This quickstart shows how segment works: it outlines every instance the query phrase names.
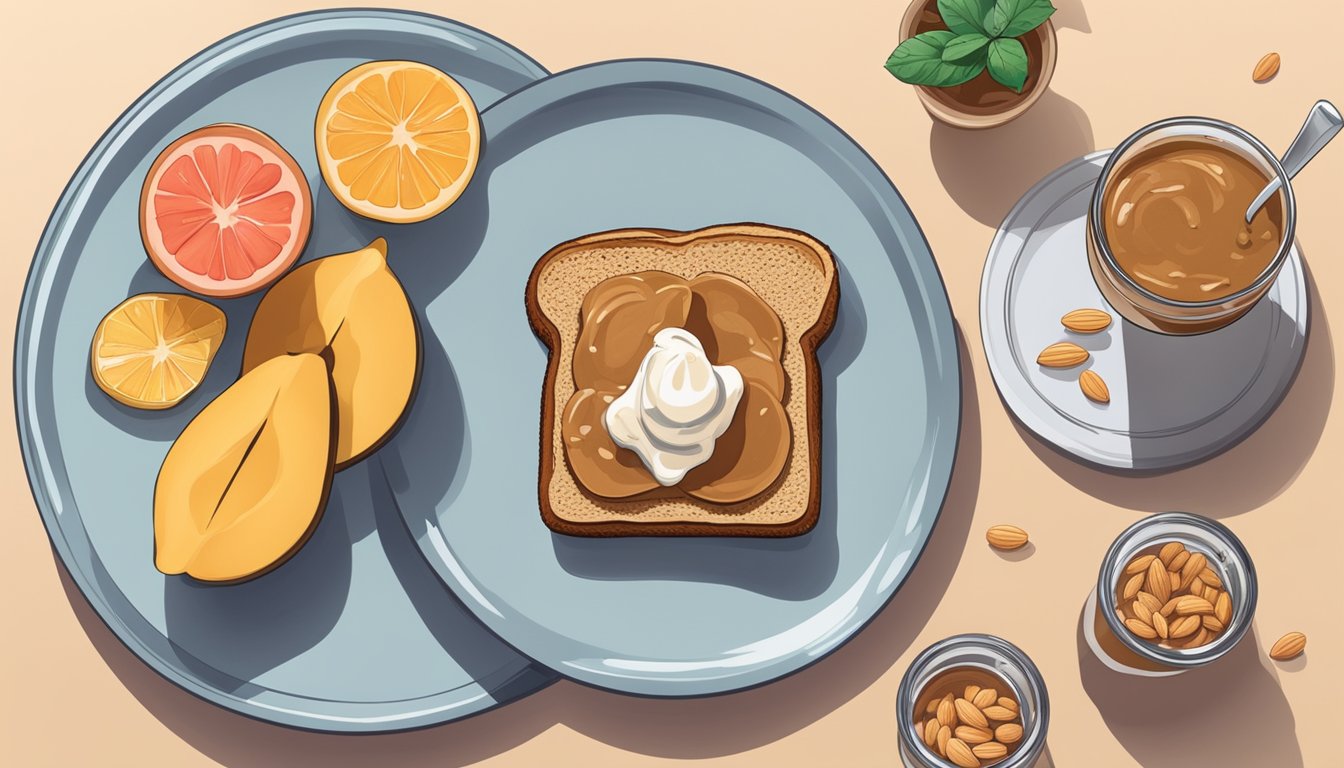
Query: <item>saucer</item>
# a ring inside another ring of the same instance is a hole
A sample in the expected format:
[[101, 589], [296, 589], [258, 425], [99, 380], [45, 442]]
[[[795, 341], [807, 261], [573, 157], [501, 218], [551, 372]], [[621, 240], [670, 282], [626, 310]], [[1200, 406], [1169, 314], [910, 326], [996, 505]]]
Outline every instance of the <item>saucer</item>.
[[[982, 278], [980, 313], [982, 339], [994, 382], [1010, 412], [1040, 439], [1085, 462], [1118, 469], [1155, 471], [1171, 469], [1205, 460], [1243, 439], [1267, 418], [1290, 387], [1305, 350], [1308, 320], [1305, 273], [1297, 247], [1293, 247], [1274, 286], [1249, 313], [1221, 330], [1197, 336], [1167, 336], [1144, 330], [1122, 319], [1100, 294], [1089, 269], [1085, 244], [1086, 214], [1092, 190], [1110, 150], [1102, 150], [1070, 162], [1038, 182], [1010, 211], [991, 244]], [[1068, 339], [1092, 352], [1083, 367], [1048, 370], [1034, 361], [1044, 347]], [[1066, 332], [1059, 320], [1066, 312], [1087, 307], [1105, 309], [1115, 320], [1101, 333], [1088, 335]], [[1110, 389], [1110, 404], [1096, 404], [1084, 397], [1077, 382], [1080, 372], [1089, 368], [1101, 376]]]

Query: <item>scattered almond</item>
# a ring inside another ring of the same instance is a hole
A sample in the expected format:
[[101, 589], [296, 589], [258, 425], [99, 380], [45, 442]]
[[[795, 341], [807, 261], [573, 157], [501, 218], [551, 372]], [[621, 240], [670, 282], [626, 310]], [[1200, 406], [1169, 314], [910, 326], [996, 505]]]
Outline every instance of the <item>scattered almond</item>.
[[926, 721], [922, 730], [922, 736], [925, 744], [931, 748], [936, 746], [938, 733], [941, 726], [935, 717]]
[[1135, 596], [1136, 601], [1143, 604], [1150, 614], [1158, 613], [1162, 607], [1162, 603], [1149, 593], [1141, 590]]
[[1252, 77], [1254, 82], [1259, 83], [1267, 82], [1277, 75], [1281, 64], [1281, 56], [1276, 52], [1271, 52], [1262, 57], [1256, 65], [1253, 71]]
[[1198, 576], [1206, 585], [1216, 588], [1221, 588], [1223, 585], [1221, 579], [1215, 571], [1211, 568], [1206, 567]]
[[950, 727], [944, 725], [940, 727], [937, 737], [937, 744], [940, 755], [946, 756], [948, 745], [952, 737], [952, 731]]
[[1026, 531], [1016, 526], [1008, 525], [994, 525], [989, 528], [986, 534], [987, 541], [992, 547], [1002, 550], [1014, 550], [1020, 548], [1028, 543], [1028, 535]]
[[1073, 310], [1061, 317], [1061, 322], [1065, 328], [1073, 332], [1089, 334], [1098, 332], [1109, 326], [1111, 322], [1111, 316], [1103, 310], [1089, 308]]
[[1175, 619], [1169, 626], [1169, 637], [1173, 639], [1177, 639], [1189, 636], [1195, 633], [1201, 626], [1201, 619], [1197, 616], [1186, 616]]
[[997, 702], [999, 706], [1003, 707], [1011, 711], [1015, 714], [1019, 712], [1019, 706], [1016, 701], [1009, 697], [1000, 697]]
[[[1207, 558], [1201, 553], [1194, 553], [1188, 559], [1181, 569], [1181, 581], [1182, 589], [1186, 587], [1207, 567]], [[1201, 582], [1200, 591], [1202, 592], [1203, 585]]]
[[983, 688], [977, 692], [974, 696], [969, 699], [973, 705], [982, 710], [983, 710], [996, 702], [998, 698], [997, 690], [993, 688]]
[[1145, 574], [1135, 574], [1125, 583], [1122, 594], [1123, 599], [1128, 600], [1137, 596], [1144, 584], [1146, 578]]
[[1110, 400], [1109, 390], [1105, 382], [1099, 374], [1092, 370], [1085, 370], [1080, 375], [1079, 382], [1080, 388], [1085, 396], [1091, 401], [1101, 404], [1108, 404]]
[[1274, 643], [1269, 653], [1272, 660], [1285, 661], [1295, 658], [1304, 652], [1306, 644], [1306, 637], [1304, 633], [1298, 632], [1289, 632]]
[[1089, 352], [1076, 344], [1069, 342], [1059, 342], [1046, 347], [1038, 356], [1037, 361], [1039, 365], [1052, 368], [1065, 368], [1074, 367], [1087, 361], [1089, 357]]

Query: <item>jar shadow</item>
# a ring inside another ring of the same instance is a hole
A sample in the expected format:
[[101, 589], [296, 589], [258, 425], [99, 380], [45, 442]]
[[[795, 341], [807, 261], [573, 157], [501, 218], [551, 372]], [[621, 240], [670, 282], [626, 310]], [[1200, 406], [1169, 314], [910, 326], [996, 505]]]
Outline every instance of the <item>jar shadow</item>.
[[[1162, 679], [1125, 675], [1107, 668], [1093, 653], [1082, 632], [1086, 612], [1081, 610], [1077, 627], [1077, 649], [1082, 686], [1112, 734], [1137, 763], [1149, 768], [1179, 768], [1192, 765], [1272, 765], [1278, 768], [1298, 768], [1305, 764], [1296, 737], [1294, 715], [1278, 682], [1276, 672], [1266, 667], [1259, 654], [1260, 640], [1255, 626], [1230, 653], [1211, 665]], [[1172, 703], [1200, 702], [1199, 706], [1181, 708], [1181, 717], [1170, 717]]]

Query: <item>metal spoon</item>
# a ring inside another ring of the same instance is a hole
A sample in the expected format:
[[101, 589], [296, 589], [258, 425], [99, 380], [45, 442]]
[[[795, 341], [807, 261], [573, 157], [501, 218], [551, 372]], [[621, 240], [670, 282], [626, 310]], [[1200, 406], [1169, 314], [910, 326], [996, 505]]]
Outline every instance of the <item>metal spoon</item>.
[[[1282, 157], [1281, 165], [1290, 180], [1341, 130], [1344, 121], [1338, 109], [1327, 100], [1320, 100], [1312, 108], [1298, 134]], [[1282, 179], [1276, 176], [1253, 200], [1246, 212], [1246, 222], [1250, 223], [1254, 215], [1282, 185]]]

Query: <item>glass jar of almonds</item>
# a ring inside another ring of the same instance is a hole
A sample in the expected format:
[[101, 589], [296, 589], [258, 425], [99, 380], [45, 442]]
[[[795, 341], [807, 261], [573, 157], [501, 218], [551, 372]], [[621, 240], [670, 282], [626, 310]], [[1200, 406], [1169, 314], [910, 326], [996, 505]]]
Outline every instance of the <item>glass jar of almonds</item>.
[[901, 755], [906, 768], [1028, 768], [1036, 763], [1045, 748], [1050, 709], [1045, 683], [1037, 667], [1019, 648], [1001, 638], [983, 634], [964, 634], [937, 642], [919, 654], [905, 673], [898, 692], [897, 715]]
[[1101, 662], [1115, 671], [1138, 676], [1163, 677], [1211, 663], [1233, 649], [1250, 627], [1257, 600], [1257, 582], [1253, 563], [1243, 545], [1227, 527], [1210, 519], [1186, 513], [1171, 512], [1152, 515], [1127, 528], [1110, 547], [1101, 564], [1098, 581], [1084, 609], [1083, 634], [1090, 648]]

